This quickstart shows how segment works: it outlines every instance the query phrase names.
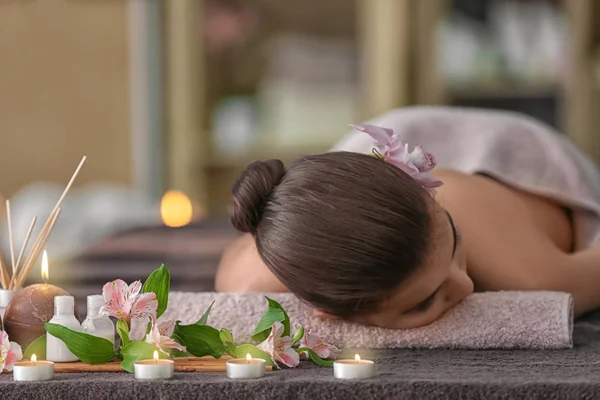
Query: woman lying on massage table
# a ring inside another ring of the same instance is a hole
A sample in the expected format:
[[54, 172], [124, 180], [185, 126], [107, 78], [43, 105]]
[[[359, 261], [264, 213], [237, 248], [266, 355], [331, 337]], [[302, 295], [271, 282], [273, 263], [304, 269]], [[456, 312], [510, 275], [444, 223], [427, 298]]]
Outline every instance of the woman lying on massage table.
[[[230, 218], [234, 226], [245, 234], [224, 253], [215, 283], [218, 291], [291, 291], [313, 307], [316, 315], [393, 328], [413, 328], [431, 323], [474, 291], [523, 290], [563, 291], [573, 294], [576, 316], [600, 307], [600, 246], [592, 246], [600, 227], [600, 176], [591, 162], [561, 135], [537, 121], [513, 113], [444, 108], [408, 108], [390, 112], [363, 125], [359, 125], [329, 153], [303, 157], [286, 167], [279, 160], [251, 163], [234, 184]], [[416, 143], [436, 156], [440, 166], [430, 173], [436, 161]], [[405, 152], [405, 142], [413, 152]]]

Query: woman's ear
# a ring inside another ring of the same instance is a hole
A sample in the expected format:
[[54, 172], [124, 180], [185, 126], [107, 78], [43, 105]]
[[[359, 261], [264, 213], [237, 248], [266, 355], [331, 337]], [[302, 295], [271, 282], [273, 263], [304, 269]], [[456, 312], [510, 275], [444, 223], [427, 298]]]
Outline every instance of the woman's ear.
[[315, 309], [312, 313], [312, 317], [323, 319], [328, 319], [335, 320], [339, 319], [339, 317], [324, 311]]

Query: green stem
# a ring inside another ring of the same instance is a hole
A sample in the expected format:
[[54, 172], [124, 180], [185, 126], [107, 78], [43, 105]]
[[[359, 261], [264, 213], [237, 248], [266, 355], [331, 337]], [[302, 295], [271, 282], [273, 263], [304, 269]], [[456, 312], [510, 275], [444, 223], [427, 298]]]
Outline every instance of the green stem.
[[293, 338], [292, 346], [293, 346], [299, 342], [304, 336], [305, 332], [304, 328], [300, 326], [296, 331]]
[[307, 352], [311, 360], [316, 364], [320, 366], [327, 367], [331, 367], [333, 366], [333, 362], [334, 361], [321, 359], [314, 351], [308, 348], [299, 348], [295, 351], [299, 354], [303, 354], [301, 353]]

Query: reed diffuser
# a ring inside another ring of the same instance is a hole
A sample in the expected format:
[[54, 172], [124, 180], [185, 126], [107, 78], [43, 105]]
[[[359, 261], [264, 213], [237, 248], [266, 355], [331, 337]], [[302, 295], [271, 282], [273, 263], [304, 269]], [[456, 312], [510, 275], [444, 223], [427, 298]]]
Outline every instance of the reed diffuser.
[[60, 214], [60, 206], [70, 189], [72, 185], [87, 159], [84, 155], [56, 204], [32, 245], [30, 251], [25, 255], [27, 246], [30, 240], [37, 221], [37, 217], [33, 217], [21, 248], [17, 255], [15, 251], [12, 230], [12, 220], [9, 200], [5, 201], [10, 251], [10, 269], [5, 262], [0, 248], [0, 284], [3, 288], [0, 291], [0, 317], [4, 317], [4, 312], [9, 303], [14, 296], [24, 285], [33, 267], [37, 262], [46, 244]]

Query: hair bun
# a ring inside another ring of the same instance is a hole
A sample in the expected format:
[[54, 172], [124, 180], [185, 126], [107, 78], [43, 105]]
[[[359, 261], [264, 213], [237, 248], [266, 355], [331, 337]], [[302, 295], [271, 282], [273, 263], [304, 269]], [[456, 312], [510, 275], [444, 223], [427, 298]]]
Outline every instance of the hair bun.
[[230, 209], [230, 220], [233, 226], [238, 230], [242, 232], [248, 232], [255, 234], [263, 213], [264, 208], [275, 187], [280, 183], [285, 173], [285, 168], [283, 162], [277, 159], [272, 159], [264, 161], [256, 161], [249, 165], [240, 175], [234, 184], [232, 189], [233, 197]]

